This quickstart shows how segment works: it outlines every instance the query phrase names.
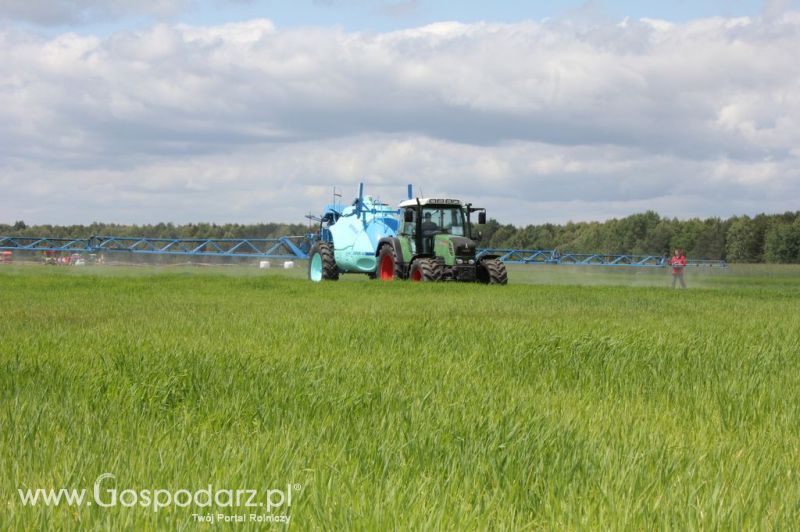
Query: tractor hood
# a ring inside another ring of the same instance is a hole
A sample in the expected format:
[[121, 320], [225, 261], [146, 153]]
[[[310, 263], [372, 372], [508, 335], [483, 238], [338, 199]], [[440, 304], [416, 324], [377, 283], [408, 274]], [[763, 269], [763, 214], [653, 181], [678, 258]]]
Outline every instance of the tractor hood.
[[449, 266], [455, 265], [456, 257], [465, 258], [475, 258], [475, 243], [470, 239], [461, 236], [443, 235], [441, 234], [434, 237], [434, 251], [436, 256], [444, 259], [444, 263]]
[[452, 236], [448, 239], [452, 242], [454, 250], [456, 256], [465, 257], [465, 256], [474, 257], [476, 250], [476, 246], [474, 241], [468, 238], [457, 236]]

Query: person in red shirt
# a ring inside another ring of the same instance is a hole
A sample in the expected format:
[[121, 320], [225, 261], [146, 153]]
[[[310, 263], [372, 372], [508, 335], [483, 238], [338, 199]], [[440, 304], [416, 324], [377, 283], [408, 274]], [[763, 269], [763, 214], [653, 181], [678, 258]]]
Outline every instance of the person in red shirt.
[[673, 257], [669, 259], [668, 263], [672, 268], [672, 289], [676, 288], [676, 281], [680, 281], [681, 287], [685, 289], [686, 285], [684, 279], [684, 272], [687, 262], [685, 255], [681, 249], [676, 249]]

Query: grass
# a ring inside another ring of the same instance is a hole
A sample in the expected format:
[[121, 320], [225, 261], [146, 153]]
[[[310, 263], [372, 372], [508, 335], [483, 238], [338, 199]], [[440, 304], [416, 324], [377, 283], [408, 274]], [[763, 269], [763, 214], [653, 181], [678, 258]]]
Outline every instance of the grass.
[[[302, 280], [302, 271], [262, 271], [240, 268], [47, 268], [39, 266], [2, 266], [0, 276], [0, 493], [7, 506], [0, 519], [2, 529], [196, 529], [192, 515], [208, 509], [75, 506], [22, 506], [18, 488], [90, 488], [101, 473], [112, 472], [118, 489], [280, 488], [299, 483], [290, 508], [290, 528], [309, 529], [789, 529], [800, 520], [800, 268], [735, 267], [726, 272], [690, 272], [688, 291], [672, 291], [664, 271], [513, 267], [509, 287], [362, 282], [360, 277], [316, 285]], [[222, 509], [222, 513], [252, 513], [247, 509]]]

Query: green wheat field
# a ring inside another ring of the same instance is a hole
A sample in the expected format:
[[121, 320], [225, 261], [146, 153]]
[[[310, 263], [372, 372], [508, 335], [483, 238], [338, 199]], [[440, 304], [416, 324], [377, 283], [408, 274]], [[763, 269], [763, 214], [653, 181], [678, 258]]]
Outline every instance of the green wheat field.
[[264, 514], [263, 508], [170, 506], [156, 509], [138, 503], [128, 506], [22, 504], [20, 489], [92, 488], [99, 475], [112, 473], [103, 490], [212, 489], [292, 490], [292, 500], [272, 512], [289, 517], [291, 530], [535, 530], [539, 529], [686, 530], [793, 529], [800, 521], [800, 267], [733, 266], [728, 270], [690, 271], [687, 291], [671, 290], [666, 271], [554, 267], [511, 267], [509, 286], [383, 283], [356, 276], [334, 283], [310, 284], [301, 269], [260, 271], [254, 267], [60, 267], [0, 265], [0, 529], [89, 529], [120, 530], [285, 528], [287, 524], [199, 522], [197, 514]]

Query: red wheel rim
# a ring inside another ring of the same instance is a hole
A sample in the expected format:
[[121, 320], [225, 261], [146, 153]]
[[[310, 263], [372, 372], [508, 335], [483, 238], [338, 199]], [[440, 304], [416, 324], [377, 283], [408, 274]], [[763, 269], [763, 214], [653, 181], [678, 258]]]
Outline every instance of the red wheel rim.
[[420, 269], [417, 269], [411, 273], [411, 281], [416, 282], [418, 282], [422, 280], [422, 274]]
[[380, 279], [385, 281], [394, 279], [394, 266], [392, 257], [389, 255], [385, 255], [381, 258], [380, 267]]

